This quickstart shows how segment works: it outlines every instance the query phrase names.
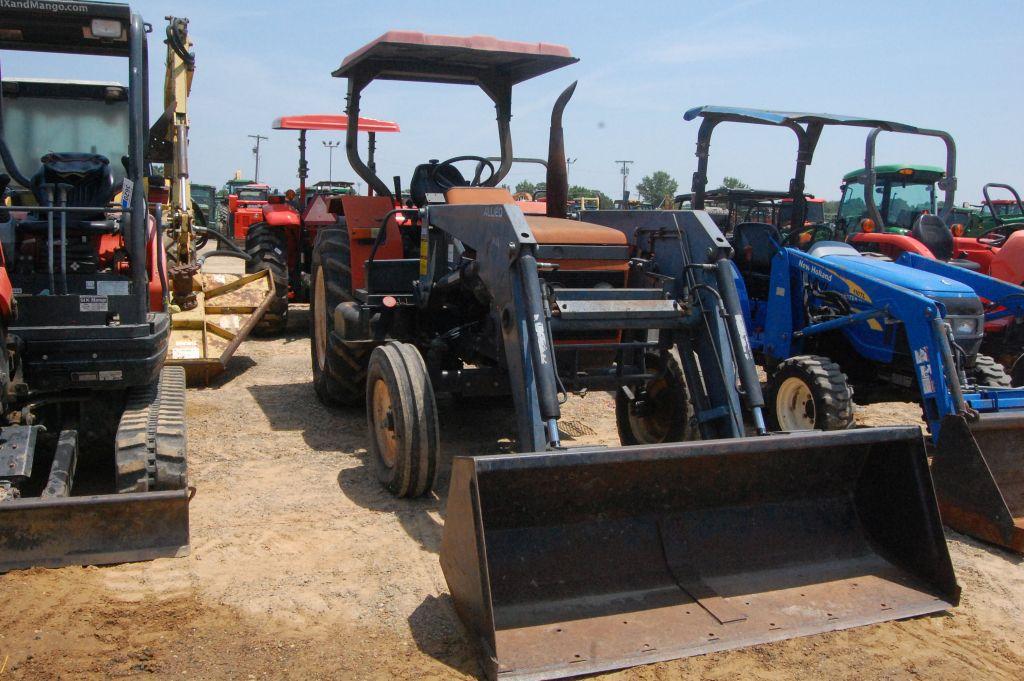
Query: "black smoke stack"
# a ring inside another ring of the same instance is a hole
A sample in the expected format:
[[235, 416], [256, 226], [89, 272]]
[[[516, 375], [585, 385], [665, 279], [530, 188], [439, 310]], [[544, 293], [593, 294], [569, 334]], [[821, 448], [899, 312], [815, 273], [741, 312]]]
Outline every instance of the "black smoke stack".
[[552, 111], [549, 141], [549, 148], [546, 181], [546, 215], [550, 217], [565, 218], [567, 214], [568, 190], [568, 176], [562, 124], [562, 115], [567, 104], [573, 95], [577, 82], [573, 83], [563, 91], [556, 101]]

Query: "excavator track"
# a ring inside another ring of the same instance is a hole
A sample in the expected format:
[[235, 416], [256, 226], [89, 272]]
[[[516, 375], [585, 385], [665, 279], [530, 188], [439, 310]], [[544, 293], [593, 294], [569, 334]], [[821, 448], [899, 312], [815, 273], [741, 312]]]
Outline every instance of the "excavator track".
[[126, 400], [126, 407], [121, 419], [115, 439], [115, 456], [118, 492], [143, 492], [157, 490], [183, 490], [187, 484], [185, 405], [186, 378], [184, 368], [175, 366], [163, 367], [158, 381], [129, 390]]

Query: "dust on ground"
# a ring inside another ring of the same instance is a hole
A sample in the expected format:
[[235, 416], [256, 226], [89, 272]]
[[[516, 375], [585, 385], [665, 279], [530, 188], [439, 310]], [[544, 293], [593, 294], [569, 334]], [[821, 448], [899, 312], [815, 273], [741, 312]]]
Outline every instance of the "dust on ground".
[[[191, 556], [130, 565], [21, 571], [0, 576], [0, 678], [30, 679], [123, 677], [260, 679], [355, 678], [441, 679], [478, 677], [481, 670], [453, 610], [437, 559], [442, 520], [440, 500], [397, 501], [381, 490], [368, 465], [362, 410], [327, 410], [317, 402], [312, 391], [305, 310], [295, 308], [287, 337], [246, 341], [232, 362], [229, 374], [212, 387], [188, 393], [190, 477], [198, 492], [191, 505]], [[1019, 679], [1024, 668], [1024, 570], [1020, 558], [949, 532], [949, 545], [964, 594], [961, 606], [947, 614], [871, 626], [625, 670], [607, 678], [648, 680], [673, 678], [782, 680], [791, 679]], [[504, 408], [441, 403], [444, 453], [487, 453], [502, 448], [512, 417]], [[564, 422], [580, 443], [617, 444], [612, 403], [607, 393], [593, 393], [567, 403]], [[889, 404], [858, 410], [858, 422], [868, 425], [918, 423], [917, 406]]]

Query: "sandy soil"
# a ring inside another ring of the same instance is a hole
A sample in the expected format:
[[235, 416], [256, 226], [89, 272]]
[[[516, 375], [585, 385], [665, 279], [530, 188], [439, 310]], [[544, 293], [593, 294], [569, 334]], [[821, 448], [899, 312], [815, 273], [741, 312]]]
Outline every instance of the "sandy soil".
[[[451, 606], [437, 558], [442, 523], [439, 500], [395, 501], [381, 490], [368, 469], [362, 411], [327, 411], [313, 397], [304, 311], [297, 312], [288, 338], [248, 341], [238, 353], [225, 380], [189, 394], [191, 481], [199, 490], [192, 504], [192, 551], [190, 557], [102, 568], [37, 569], [0, 576], [0, 678], [39, 679], [148, 675], [153, 678], [377, 678], [471, 678], [481, 672]], [[684, 677], [704, 679], [1020, 679], [1024, 671], [1024, 569], [1019, 558], [950, 533], [949, 544], [964, 593], [962, 605], [949, 614], [860, 628], [622, 671], [608, 678], [653, 680]], [[503, 409], [463, 408], [442, 404], [445, 452], [487, 453], [499, 449], [509, 416]], [[567, 429], [581, 431], [580, 442], [616, 443], [609, 396], [592, 394], [567, 405]], [[866, 424], [914, 422], [919, 412], [914, 405], [884, 405], [862, 410], [857, 419]]]

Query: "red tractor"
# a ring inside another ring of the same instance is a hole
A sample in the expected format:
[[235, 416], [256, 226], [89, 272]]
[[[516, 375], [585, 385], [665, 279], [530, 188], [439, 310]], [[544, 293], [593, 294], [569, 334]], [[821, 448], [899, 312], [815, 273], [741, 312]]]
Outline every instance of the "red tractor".
[[[345, 131], [348, 127], [348, 117], [344, 115], [315, 114], [283, 117], [273, 120], [273, 129], [299, 131], [299, 164], [298, 175], [300, 183], [298, 196], [270, 196], [268, 201], [260, 206], [258, 214], [244, 235], [245, 249], [251, 258], [247, 265], [247, 272], [270, 271], [275, 281], [276, 295], [257, 328], [263, 334], [279, 333], [285, 328], [289, 303], [309, 301], [309, 277], [313, 245], [320, 228], [337, 226], [341, 209], [336, 197], [328, 193], [309, 194], [306, 185], [308, 166], [306, 159], [306, 134], [308, 130]], [[376, 132], [400, 132], [397, 123], [367, 118], [358, 118], [358, 130], [369, 133], [369, 159], [373, 165]]]
[[269, 202], [270, 187], [265, 184], [255, 183], [238, 188], [234, 194], [228, 195], [228, 203], [227, 232], [236, 242], [241, 243], [245, 241], [250, 227], [262, 219], [262, 208]]

